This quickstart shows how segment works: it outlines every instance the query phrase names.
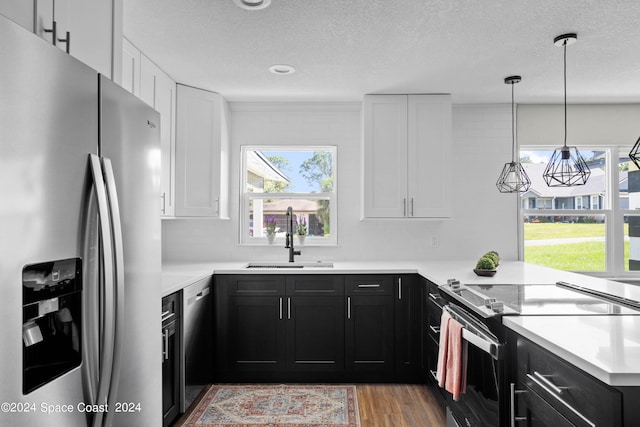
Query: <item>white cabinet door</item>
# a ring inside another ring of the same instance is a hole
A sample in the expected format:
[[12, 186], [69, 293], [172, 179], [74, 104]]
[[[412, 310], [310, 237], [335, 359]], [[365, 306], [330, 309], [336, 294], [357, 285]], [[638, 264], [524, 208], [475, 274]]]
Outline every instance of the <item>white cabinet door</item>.
[[[113, 14], [114, 0], [65, 0], [69, 2], [68, 11], [68, 30], [71, 36], [70, 45], [70, 54], [109, 78], [113, 78], [112, 73], [113, 58], [115, 54], [120, 55], [113, 46], [114, 39], [121, 39], [122, 35], [114, 34], [114, 18]], [[65, 32], [58, 36], [65, 39]], [[56, 16], [58, 8], [58, 0], [56, 0]]]
[[[32, 13], [30, 26], [23, 25], [44, 39], [60, 48], [107, 77], [112, 78], [113, 71], [114, 55], [120, 55], [119, 46], [114, 46], [114, 37], [122, 37], [114, 33], [121, 31], [121, 18], [114, 14], [114, 10], [119, 10], [118, 6], [122, 0], [36, 0], [32, 2], [24, 0], [5, 0], [10, 2], [32, 3], [31, 9]], [[53, 29], [55, 21], [56, 36], [54, 41]]]
[[33, 16], [32, 31], [40, 37], [52, 44], [53, 44], [53, 32], [52, 32], [54, 17], [54, 0], [35, 0], [33, 12]]
[[406, 213], [407, 175], [407, 95], [367, 95], [364, 99], [364, 197], [364, 217], [404, 217]]
[[175, 212], [176, 216], [213, 217], [225, 217], [226, 192], [223, 188], [227, 181], [223, 178], [226, 172], [226, 154], [228, 145], [225, 119], [226, 103], [220, 94], [177, 84], [177, 91], [176, 184], [176, 195]]
[[438, 218], [451, 216], [451, 100], [449, 95], [367, 95], [364, 99], [363, 124], [364, 172], [364, 217], [373, 218]]
[[407, 215], [413, 217], [451, 217], [451, 191], [452, 165], [451, 161], [452, 153], [451, 141], [452, 125], [451, 119], [452, 115], [451, 99], [450, 95], [408, 95], [408, 190], [407, 194], [408, 200]]
[[[34, 26], [34, 2], [21, 0], [2, 0], [0, 3], [0, 15], [2, 15], [30, 31], [34, 31], [33, 24]], [[52, 13], [52, 5], [50, 0], [50, 6], [51, 10], [50, 13]]]
[[175, 119], [176, 97], [176, 82], [165, 73], [144, 55], [141, 55], [140, 74], [140, 98], [159, 112], [161, 116], [161, 122], [160, 126], [162, 163], [161, 182], [161, 214], [167, 216], [175, 216], [175, 195], [174, 191], [175, 185], [174, 173], [175, 169]]
[[141, 52], [125, 38], [123, 38], [122, 49], [122, 77], [121, 86], [136, 96], [140, 97], [141, 62]]

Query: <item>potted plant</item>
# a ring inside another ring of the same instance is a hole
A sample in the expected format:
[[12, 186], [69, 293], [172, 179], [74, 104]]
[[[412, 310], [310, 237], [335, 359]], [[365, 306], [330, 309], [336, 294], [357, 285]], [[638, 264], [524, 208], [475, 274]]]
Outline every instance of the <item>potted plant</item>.
[[267, 240], [269, 244], [273, 244], [274, 242], [276, 230], [276, 219], [274, 216], [270, 216], [265, 218]]
[[299, 240], [300, 244], [303, 245], [307, 234], [307, 222], [306, 218], [302, 215], [300, 215], [298, 224], [297, 229], [297, 233]]
[[497, 271], [496, 269], [499, 262], [499, 257], [498, 253], [494, 251], [490, 251], [482, 256], [478, 261], [474, 270], [475, 273], [479, 276], [488, 276], [490, 277], [495, 275]]

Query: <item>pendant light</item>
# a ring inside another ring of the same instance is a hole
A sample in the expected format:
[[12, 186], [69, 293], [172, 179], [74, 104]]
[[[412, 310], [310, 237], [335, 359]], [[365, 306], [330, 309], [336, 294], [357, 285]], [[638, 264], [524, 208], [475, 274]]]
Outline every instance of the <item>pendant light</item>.
[[567, 187], [580, 185], [584, 185], [587, 181], [591, 173], [588, 166], [576, 147], [567, 147], [567, 130], [566, 67], [566, 47], [578, 40], [575, 32], [558, 36], [554, 40], [555, 46], [562, 46], [564, 50], [564, 142], [563, 147], [555, 150], [543, 174], [543, 178], [549, 187]]
[[511, 85], [511, 102], [512, 124], [512, 151], [511, 162], [505, 164], [496, 184], [498, 190], [502, 193], [514, 193], [525, 192], [529, 189], [531, 182], [521, 163], [515, 160], [515, 150], [516, 146], [515, 139], [515, 114], [514, 91], [514, 85], [521, 81], [521, 76], [511, 76], [504, 79], [505, 84]]
[[639, 137], [635, 144], [631, 150], [629, 154], [629, 157], [640, 170], [640, 139]]

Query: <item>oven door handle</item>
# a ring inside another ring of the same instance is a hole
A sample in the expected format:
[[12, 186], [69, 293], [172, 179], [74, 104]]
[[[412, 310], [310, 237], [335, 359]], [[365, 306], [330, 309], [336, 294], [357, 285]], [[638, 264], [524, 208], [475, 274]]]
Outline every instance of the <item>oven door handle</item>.
[[462, 331], [462, 335], [463, 339], [470, 343], [491, 356], [494, 360], [501, 360], [504, 354], [503, 349], [504, 344], [501, 344], [488, 339], [486, 337], [482, 337], [463, 327]]
[[481, 325], [476, 326], [474, 320], [470, 319], [470, 315], [464, 313], [462, 309], [449, 304], [442, 307], [443, 309], [449, 313], [453, 319], [454, 319], [463, 325], [462, 334], [463, 339], [482, 350], [496, 360], [501, 360], [504, 356], [504, 344], [500, 343], [492, 334], [486, 333], [482, 330]]

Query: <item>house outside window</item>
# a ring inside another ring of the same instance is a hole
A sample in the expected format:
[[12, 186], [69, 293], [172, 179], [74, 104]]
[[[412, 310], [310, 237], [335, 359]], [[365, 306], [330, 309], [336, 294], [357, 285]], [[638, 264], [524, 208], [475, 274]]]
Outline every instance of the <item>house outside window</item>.
[[301, 146], [292, 147], [258, 146], [242, 146], [241, 150], [242, 168], [242, 178], [240, 236], [240, 244], [268, 245], [267, 232], [267, 224], [272, 222], [275, 233], [274, 244], [284, 245], [287, 223], [286, 213], [289, 206], [293, 211], [293, 234], [304, 234], [305, 245], [337, 245], [337, 211], [336, 146], [319, 146], [315, 147]]
[[[579, 148], [591, 171], [591, 175], [585, 185], [570, 187], [548, 187], [541, 176], [553, 150], [548, 147], [521, 147], [520, 158], [532, 182], [530, 189], [521, 195], [520, 211], [523, 237], [523, 261], [564, 270], [584, 272], [598, 276], [621, 277], [640, 269], [640, 227], [636, 238], [632, 237], [636, 229], [628, 227], [637, 221], [640, 226], [640, 216], [636, 208], [640, 209], [640, 172], [627, 156], [629, 147]], [[638, 183], [637, 194], [629, 183], [636, 175]]]

